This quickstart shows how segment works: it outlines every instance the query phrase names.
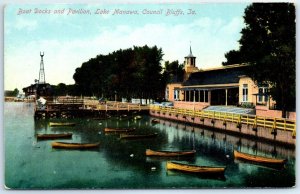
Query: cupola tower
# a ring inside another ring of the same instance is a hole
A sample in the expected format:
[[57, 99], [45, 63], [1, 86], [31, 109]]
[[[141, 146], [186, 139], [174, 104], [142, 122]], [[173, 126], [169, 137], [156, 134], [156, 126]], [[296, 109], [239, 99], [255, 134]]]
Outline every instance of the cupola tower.
[[187, 80], [191, 73], [199, 71], [199, 70], [196, 66], [196, 58], [197, 57], [193, 56], [191, 46], [190, 47], [190, 51], [189, 55], [185, 57], [184, 66], [184, 81]]

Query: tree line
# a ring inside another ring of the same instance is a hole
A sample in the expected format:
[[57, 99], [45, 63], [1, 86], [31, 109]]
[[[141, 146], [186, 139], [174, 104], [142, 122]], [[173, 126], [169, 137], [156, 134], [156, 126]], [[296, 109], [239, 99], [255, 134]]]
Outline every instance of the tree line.
[[150, 47], [146, 45], [141, 47], [134, 46], [133, 48], [121, 49], [105, 55], [100, 54], [81, 64], [81, 67], [76, 68], [73, 78], [75, 81], [75, 85], [66, 85], [62, 83], [52, 87], [55, 95], [63, 95], [67, 94], [71, 95], [94, 96], [111, 100], [124, 98], [128, 99], [135, 98], [153, 99], [161, 101], [164, 97], [166, 84], [170, 82], [178, 81], [182, 81], [183, 75], [183, 65], [176, 61], [171, 62], [166, 61], [163, 67], [161, 64], [163, 55], [162, 49], [156, 46]]
[[254, 3], [245, 8], [244, 18], [245, 26], [241, 32], [241, 37], [239, 41], [240, 46], [238, 50], [231, 50], [225, 54], [227, 61], [223, 62], [223, 65], [227, 65], [241, 63], [245, 63], [249, 64], [250, 70], [246, 72], [257, 84], [264, 84], [270, 86], [269, 94], [276, 102], [277, 108], [282, 110], [282, 116], [285, 117], [287, 110], [295, 110], [296, 104], [296, 60], [296, 34], [295, 5], [292, 3]]
[[[238, 50], [231, 50], [225, 54], [226, 61], [221, 64], [225, 65], [247, 63], [249, 66], [250, 70], [246, 72], [258, 85], [269, 85], [270, 89], [268, 94], [276, 101], [277, 108], [282, 110], [284, 118], [287, 110], [294, 110], [296, 105], [296, 68], [295, 57], [296, 39], [295, 6], [291, 3], [254, 3], [245, 8], [244, 19], [245, 26], [241, 32], [241, 37], [239, 41], [240, 46]], [[62, 83], [53, 87], [55, 95], [66, 95], [64, 94], [102, 97], [107, 99], [122, 98], [134, 98], [163, 99], [166, 84], [170, 82], [182, 82], [184, 70], [183, 64], [179, 64], [178, 61], [169, 62], [167, 60], [162, 67], [161, 63], [163, 55], [162, 49], [156, 46], [150, 47], [146, 45], [141, 47], [134, 46], [133, 48], [121, 49], [105, 55], [99, 55], [82, 64], [82, 66], [76, 69], [73, 77], [75, 81], [75, 85], [66, 85]]]

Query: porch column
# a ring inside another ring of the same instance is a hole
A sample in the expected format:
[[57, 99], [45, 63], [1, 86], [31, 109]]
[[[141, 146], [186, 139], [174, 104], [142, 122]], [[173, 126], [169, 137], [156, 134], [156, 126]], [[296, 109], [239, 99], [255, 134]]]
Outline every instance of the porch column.
[[225, 92], [225, 97], [226, 101], [225, 104], [227, 107], [228, 102], [228, 98], [227, 100], [228, 96], [228, 89], [226, 87]]
[[193, 92], [193, 102], [195, 102], [196, 101], [195, 96], [196, 91], [194, 89]]
[[198, 90], [198, 102], [200, 102], [200, 90]]
[[208, 94], [208, 103], [210, 106], [211, 102], [211, 91], [209, 89]]
[[189, 90], [189, 101], [191, 101], [191, 90]]

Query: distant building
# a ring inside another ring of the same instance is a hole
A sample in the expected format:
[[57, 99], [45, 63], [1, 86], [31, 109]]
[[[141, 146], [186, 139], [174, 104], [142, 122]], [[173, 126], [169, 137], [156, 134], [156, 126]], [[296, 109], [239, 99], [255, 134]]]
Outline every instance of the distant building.
[[38, 99], [39, 96], [49, 96], [53, 95], [53, 91], [51, 85], [47, 83], [46, 84], [45, 78], [44, 63], [43, 61], [44, 53], [40, 52], [41, 61], [40, 62], [39, 80], [35, 80], [35, 84], [31, 84], [31, 85], [22, 89], [25, 94], [26, 97], [29, 96], [35, 95]]
[[45, 84], [32, 84], [29, 86], [22, 89], [25, 94], [25, 96], [27, 96], [36, 95], [37, 97], [40, 96], [49, 96], [53, 95], [53, 93], [51, 85], [47, 83], [43, 83]]

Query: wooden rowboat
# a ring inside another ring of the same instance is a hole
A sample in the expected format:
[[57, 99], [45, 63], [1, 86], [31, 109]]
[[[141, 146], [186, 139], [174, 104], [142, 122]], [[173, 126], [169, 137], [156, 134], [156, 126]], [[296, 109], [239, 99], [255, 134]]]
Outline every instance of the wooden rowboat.
[[277, 159], [265, 157], [253, 155], [240, 152], [234, 150], [234, 157], [237, 159], [239, 159], [253, 162], [262, 164], [271, 165], [282, 165], [287, 161], [284, 159]]
[[75, 123], [63, 122], [50, 122], [49, 125], [52, 126], [75, 126]]
[[62, 134], [37, 134], [37, 139], [51, 139], [66, 138], [72, 138], [72, 133], [64, 133]]
[[105, 127], [104, 132], [131, 132], [135, 130], [134, 128], [128, 128], [120, 129], [110, 128], [106, 128]]
[[148, 138], [152, 138], [157, 136], [158, 134], [156, 133], [152, 133], [154, 134], [135, 134], [137, 135], [131, 134], [120, 134], [120, 139], [135, 139]]
[[160, 122], [158, 121], [160, 120], [154, 119], [150, 121], [152, 122], [151, 123], [155, 124]]
[[142, 118], [142, 116], [138, 115], [139, 116], [135, 116], [134, 119], [135, 120], [143, 119]]
[[196, 152], [195, 150], [187, 151], [155, 151], [150, 149], [146, 149], [146, 156], [152, 156], [167, 157], [171, 157], [188, 156], [194, 156]]
[[84, 149], [97, 148], [99, 145], [99, 143], [76, 143], [60, 142], [52, 142], [52, 148], [69, 149]]
[[208, 174], [223, 174], [226, 168], [227, 167], [220, 167], [202, 166], [192, 165], [175, 162], [172, 162], [168, 161], [166, 165], [167, 170], [174, 170], [191, 173]]
[[278, 159], [265, 157], [253, 155], [240, 152], [234, 150], [234, 157], [237, 159], [239, 159], [253, 162], [262, 164], [277, 165], [282, 165], [287, 161], [284, 159]]

